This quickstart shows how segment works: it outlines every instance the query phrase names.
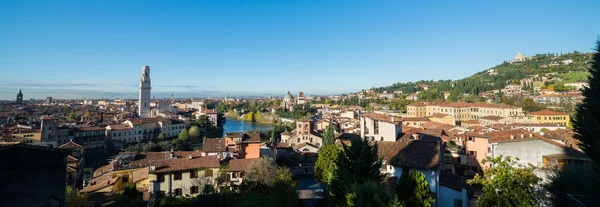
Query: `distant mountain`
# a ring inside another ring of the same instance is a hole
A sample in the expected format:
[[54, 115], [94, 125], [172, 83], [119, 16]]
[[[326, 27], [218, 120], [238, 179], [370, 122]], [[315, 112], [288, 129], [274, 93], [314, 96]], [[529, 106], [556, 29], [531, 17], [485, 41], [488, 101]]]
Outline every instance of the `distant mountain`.
[[525, 78], [535, 75], [553, 77], [557, 76], [562, 78], [566, 82], [571, 82], [586, 81], [588, 73], [587, 69], [593, 53], [582, 53], [575, 51], [574, 52], [565, 54], [539, 54], [529, 57], [525, 57], [520, 54], [513, 61], [506, 61], [498, 65], [480, 72], [468, 77], [456, 80], [449, 80], [429, 81], [423, 80], [415, 82], [396, 83], [390, 86], [373, 88], [374, 92], [393, 91], [401, 90], [405, 94], [414, 93], [420, 91], [419, 98], [423, 100], [444, 100], [444, 92], [450, 92], [449, 100], [456, 101], [461, 95], [468, 94], [476, 95], [482, 92], [504, 88], [508, 84], [520, 84], [519, 80]]

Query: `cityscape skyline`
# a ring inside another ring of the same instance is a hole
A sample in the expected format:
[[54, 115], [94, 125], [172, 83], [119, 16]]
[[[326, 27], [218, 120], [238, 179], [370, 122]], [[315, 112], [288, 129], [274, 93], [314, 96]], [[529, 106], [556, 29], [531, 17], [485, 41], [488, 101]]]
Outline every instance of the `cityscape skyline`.
[[[5, 29], [0, 35], [0, 70], [4, 74], [0, 79], [0, 100], [14, 100], [19, 89], [23, 89], [25, 99], [51, 96], [55, 98], [136, 98], [139, 67], [147, 64], [154, 68], [154, 97], [196, 97], [253, 96], [283, 95], [288, 91], [318, 95], [341, 94], [398, 82], [463, 78], [511, 59], [519, 52], [529, 55], [544, 53], [588, 52], [600, 23], [592, 20], [600, 17], [593, 9], [600, 2], [588, 1], [558, 1], [549, 6], [541, 1], [511, 3], [409, 3], [397, 2], [369, 3], [351, 2], [342, 6], [334, 2], [286, 3], [268, 2], [269, 6], [240, 2], [219, 3], [211, 2], [188, 2], [177, 4], [119, 2], [119, 7], [113, 7], [117, 2], [87, 3], [69, 1], [60, 3], [5, 1], [0, 8], [0, 23]], [[506, 11], [513, 15], [499, 15], [498, 11]]]

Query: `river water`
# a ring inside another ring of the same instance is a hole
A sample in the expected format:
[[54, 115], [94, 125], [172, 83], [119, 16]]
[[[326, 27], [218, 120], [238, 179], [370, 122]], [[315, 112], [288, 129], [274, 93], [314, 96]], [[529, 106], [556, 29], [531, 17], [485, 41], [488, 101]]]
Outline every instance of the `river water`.
[[257, 129], [262, 130], [268, 130], [272, 129], [272, 126], [267, 124], [254, 123], [236, 119], [234, 118], [226, 118], [226, 122], [224, 126], [223, 135], [222, 137], [225, 137], [225, 133], [230, 132], [244, 132], [244, 133], [248, 130], [253, 130]]

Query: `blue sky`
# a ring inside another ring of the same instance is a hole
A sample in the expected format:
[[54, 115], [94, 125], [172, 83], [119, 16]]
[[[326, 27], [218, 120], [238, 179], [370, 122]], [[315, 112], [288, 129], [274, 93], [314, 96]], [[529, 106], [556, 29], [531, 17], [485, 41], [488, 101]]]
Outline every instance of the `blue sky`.
[[157, 96], [222, 96], [227, 93], [234, 95], [283, 95], [289, 90], [293, 92], [303, 91], [307, 94], [329, 94], [349, 92], [371, 87], [424, 79], [459, 79], [513, 58], [520, 51], [528, 55], [551, 52], [590, 51], [600, 30], [600, 1], [323, 1], [76, 1], [20, 1], [0, 0], [0, 99], [12, 100], [21, 87], [26, 99], [50, 96], [57, 98], [93, 98], [136, 97], [142, 65], [150, 65], [153, 84], [153, 94]]

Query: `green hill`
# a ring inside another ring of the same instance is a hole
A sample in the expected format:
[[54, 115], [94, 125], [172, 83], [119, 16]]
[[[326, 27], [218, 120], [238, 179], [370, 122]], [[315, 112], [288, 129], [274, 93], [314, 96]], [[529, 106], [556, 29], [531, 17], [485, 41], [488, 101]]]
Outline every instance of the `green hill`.
[[[443, 92], [450, 92], [449, 100], [456, 101], [460, 97], [469, 97], [467, 95], [476, 95], [482, 92], [504, 88], [508, 84], [520, 84], [519, 80], [525, 78], [535, 75], [545, 76], [549, 78], [560, 77], [566, 82], [586, 81], [588, 74], [587, 69], [593, 53], [582, 53], [575, 51], [575, 52], [564, 54], [539, 54], [532, 56], [521, 62], [505, 62], [491, 68], [484, 70], [466, 78], [455, 80], [449, 80], [427, 81], [423, 80], [415, 82], [398, 83], [388, 86], [373, 88], [376, 92], [401, 90], [405, 94], [421, 91], [419, 95], [419, 99], [428, 101], [443, 100], [444, 98]], [[422, 85], [427, 85], [429, 90], [423, 90]], [[573, 61], [567, 65], [562, 61]], [[498, 74], [492, 74], [488, 72], [492, 70]]]

